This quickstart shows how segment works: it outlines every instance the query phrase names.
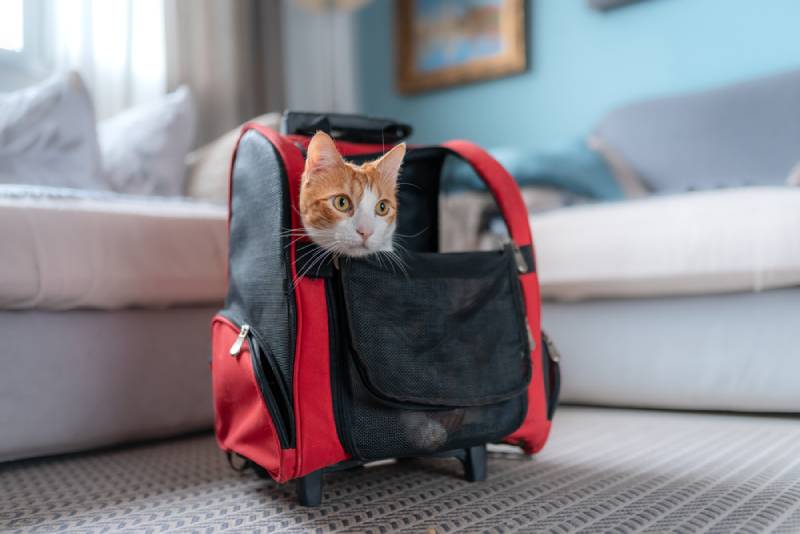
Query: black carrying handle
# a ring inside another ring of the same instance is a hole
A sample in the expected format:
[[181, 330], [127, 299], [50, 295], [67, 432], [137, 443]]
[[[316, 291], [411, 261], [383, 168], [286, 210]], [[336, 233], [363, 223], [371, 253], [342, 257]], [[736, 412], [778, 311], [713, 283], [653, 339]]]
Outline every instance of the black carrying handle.
[[350, 114], [286, 111], [283, 116], [281, 128], [281, 133], [285, 135], [296, 134], [310, 136], [319, 131], [323, 131], [331, 135], [334, 139], [358, 143], [390, 145], [400, 142], [410, 136], [413, 130], [410, 125], [402, 123], [389, 119]]

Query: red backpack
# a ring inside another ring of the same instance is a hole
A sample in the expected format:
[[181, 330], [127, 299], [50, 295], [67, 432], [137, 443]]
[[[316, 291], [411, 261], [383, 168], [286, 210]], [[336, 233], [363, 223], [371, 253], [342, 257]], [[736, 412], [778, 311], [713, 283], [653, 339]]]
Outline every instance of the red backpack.
[[[389, 121], [351, 116], [288, 113], [284, 118], [284, 135], [255, 123], [243, 126], [230, 171], [228, 291], [225, 306], [212, 321], [212, 373], [217, 439], [222, 450], [241, 457], [259, 473], [281, 483], [297, 478], [300, 503], [311, 506], [320, 503], [322, 472], [386, 458], [450, 454], [464, 461], [468, 480], [485, 478], [485, 444], [500, 441], [520, 446], [528, 455], [541, 450], [547, 438], [558, 394], [559, 371], [556, 357], [541, 340], [539, 288], [527, 212], [514, 179], [486, 152], [468, 141], [451, 141], [439, 146], [410, 147], [398, 183], [397, 242], [401, 245], [403, 268], [377, 257], [323, 261], [321, 248], [295, 236], [302, 227], [298, 213], [298, 195], [309, 136], [319, 128], [331, 132], [342, 155], [354, 163], [374, 159], [411, 132], [409, 127]], [[492, 193], [505, 220], [511, 241], [499, 251], [439, 253], [439, 185], [446, 159], [459, 157], [471, 165]]]

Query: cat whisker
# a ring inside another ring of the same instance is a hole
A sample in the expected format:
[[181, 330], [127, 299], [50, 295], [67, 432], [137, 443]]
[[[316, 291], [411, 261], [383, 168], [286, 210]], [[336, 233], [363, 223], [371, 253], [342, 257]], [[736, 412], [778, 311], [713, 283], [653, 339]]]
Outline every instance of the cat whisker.
[[[398, 241], [394, 241], [393, 244], [393, 249], [395, 249], [399, 250], [402, 254], [407, 255], [409, 254], [408, 248]], [[396, 252], [395, 250], [392, 251]], [[400, 256], [400, 254], [397, 255]]]
[[393, 266], [397, 266], [398, 270], [402, 274], [407, 278], [409, 278], [409, 274], [405, 263], [400, 256], [395, 252], [390, 250], [388, 251], [383, 251], [384, 254], [386, 254], [387, 261], [389, 261]]
[[[299, 283], [313, 268], [317, 264], [321, 265], [327, 255], [334, 253], [330, 250], [326, 249], [319, 249], [312, 251], [317, 254], [308, 262], [305, 268], [302, 272], [297, 274], [296, 278], [292, 287], [292, 292], [296, 291]], [[316, 273], [320, 273], [318, 269]]]
[[428, 231], [429, 227], [427, 227], [414, 234], [403, 234], [395, 233], [394, 236], [400, 238], [412, 238], [417, 237]]
[[308, 236], [302, 235], [298, 236], [291, 240], [288, 244], [284, 246], [284, 249], [288, 248], [293, 245], [306, 238]]
[[374, 256], [377, 260], [382, 270], [383, 269], [384, 269], [383, 263], [381, 259], [381, 251], [377, 252], [379, 253], [374, 254]]
[[319, 247], [313, 247], [309, 250], [305, 251], [300, 255], [295, 258], [295, 263], [302, 260], [309, 258], [313, 259], [316, 253], [317, 255], [321, 251], [326, 249]]
[[299, 227], [297, 228], [285, 228], [280, 231], [279, 234], [283, 236], [284, 235], [290, 235], [302, 233], [306, 234], [306, 229], [303, 227]]

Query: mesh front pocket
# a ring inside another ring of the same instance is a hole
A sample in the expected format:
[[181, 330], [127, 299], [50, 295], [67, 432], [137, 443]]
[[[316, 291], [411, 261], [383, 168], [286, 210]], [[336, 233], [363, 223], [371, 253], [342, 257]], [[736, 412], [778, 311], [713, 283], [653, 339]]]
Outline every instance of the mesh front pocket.
[[400, 274], [374, 260], [350, 261], [342, 266], [343, 299], [349, 338], [345, 352], [346, 374], [349, 381], [348, 431], [353, 454], [365, 459], [422, 454], [470, 446], [500, 439], [515, 430], [525, 416], [527, 387], [531, 374], [530, 352], [520, 288], [512, 251], [452, 254], [410, 254], [404, 257], [407, 273]]

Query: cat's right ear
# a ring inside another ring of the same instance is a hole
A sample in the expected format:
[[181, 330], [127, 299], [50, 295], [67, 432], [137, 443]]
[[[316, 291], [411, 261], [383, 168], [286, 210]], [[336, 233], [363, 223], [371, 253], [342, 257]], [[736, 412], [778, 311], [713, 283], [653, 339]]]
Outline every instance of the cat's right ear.
[[335, 170], [344, 164], [344, 162], [331, 137], [324, 132], [318, 131], [312, 138], [308, 146], [306, 161], [306, 170], [313, 173]]

